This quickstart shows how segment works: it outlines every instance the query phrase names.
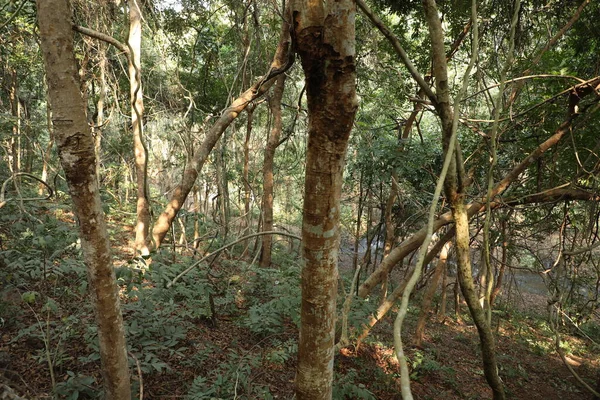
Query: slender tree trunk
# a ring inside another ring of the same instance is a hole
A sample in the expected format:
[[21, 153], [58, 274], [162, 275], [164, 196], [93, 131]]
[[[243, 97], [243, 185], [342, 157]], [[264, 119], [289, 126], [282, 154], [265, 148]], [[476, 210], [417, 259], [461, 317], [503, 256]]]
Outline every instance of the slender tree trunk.
[[438, 310], [438, 316], [442, 321], [445, 317], [446, 313], [447, 297], [448, 273], [447, 262], [444, 264], [442, 284], [441, 291], [440, 306]]
[[[12, 117], [15, 119], [12, 128], [12, 133], [10, 141], [9, 162], [9, 166], [13, 174], [19, 174], [21, 165], [20, 158], [20, 147], [21, 125], [21, 107], [18, 95], [18, 78], [16, 70], [12, 69], [10, 73], [10, 84], [9, 97], [11, 108]], [[15, 184], [17, 184], [19, 180], [15, 179]]]
[[448, 242], [442, 249], [433, 275], [425, 291], [421, 305], [420, 313], [415, 330], [415, 346], [420, 347], [422, 343], [425, 328], [431, 307], [432, 301], [438, 286], [440, 278], [445, 270], [449, 247], [450, 247]]
[[42, 52], [47, 76], [49, 98], [53, 112], [53, 121], [55, 137], [62, 166], [64, 170], [74, 206], [74, 211], [79, 223], [79, 231], [84, 259], [87, 266], [89, 285], [98, 326], [98, 338], [106, 398], [113, 400], [131, 400], [128, 364], [122, 318], [114, 270], [112, 264], [109, 240], [102, 207], [96, 173], [94, 143], [85, 113], [85, 106], [78, 86], [77, 63], [75, 59], [70, 7], [66, 0], [45, 0], [37, 2], [38, 16]]
[[501, 293], [505, 269], [508, 261], [508, 239], [506, 235], [506, 219], [509, 216], [501, 218], [500, 222], [501, 226], [501, 232], [502, 248], [501, 263], [496, 280], [496, 284], [491, 294], [490, 299], [490, 308], [493, 307], [496, 297]]
[[[359, 174], [359, 187], [357, 213], [357, 218], [356, 225], [354, 246], [353, 263], [353, 270], [356, 270], [358, 263], [359, 243], [360, 245], [361, 227], [362, 215], [364, 206], [363, 195], [362, 170]], [[360, 280], [360, 272], [357, 280], [357, 284]]]
[[[269, 231], [273, 230], [273, 208], [274, 186], [274, 176], [273, 172], [275, 151], [279, 144], [282, 130], [282, 121], [281, 104], [286, 78], [285, 73], [278, 77], [274, 87], [273, 94], [269, 101], [270, 110], [273, 117], [273, 125], [267, 143], [264, 154], [263, 173], [263, 201], [262, 205], [263, 223], [263, 231]], [[272, 235], [266, 235], [262, 237], [262, 250], [260, 262], [260, 267], [268, 267], [271, 263]]]
[[[46, 109], [46, 115], [47, 125], [49, 140], [43, 155], [43, 162], [42, 169], [41, 180], [48, 183], [48, 168], [51, 156], [52, 148], [54, 144], [54, 139], [52, 123], [52, 116], [51, 109], [49, 104], [47, 104]], [[41, 196], [47, 188], [41, 183], [37, 193]]]
[[228, 202], [229, 198], [226, 166], [224, 158], [225, 156], [225, 146], [223, 142], [226, 138], [223, 138], [214, 156], [215, 158], [215, 166], [218, 195], [217, 199], [220, 229], [220, 235], [224, 240], [227, 238], [229, 225], [229, 211]]
[[97, 115], [95, 131], [95, 143], [96, 165], [96, 175], [100, 181], [101, 153], [101, 146], [104, 121], [104, 110], [107, 86], [106, 81], [106, 70], [107, 66], [106, 49], [104, 45], [100, 44], [99, 58], [100, 58], [99, 64], [100, 84], [99, 95], [96, 108], [97, 112]]
[[[458, 278], [460, 286], [479, 334], [481, 344], [484, 372], [486, 379], [492, 390], [494, 400], [501, 400], [505, 398], [503, 386], [498, 374], [494, 338], [483, 309], [479, 305], [471, 271], [470, 252], [469, 218], [464, 200], [465, 194], [465, 175], [460, 145], [456, 143], [455, 154], [450, 165], [444, 186], [446, 197], [449, 202], [456, 229], [456, 247]], [[425, 16], [428, 24], [432, 46], [433, 72], [436, 79], [436, 92], [437, 102], [436, 109], [441, 121], [444, 153], [451, 151], [454, 114], [458, 110], [453, 110], [451, 104], [442, 25], [435, 0], [423, 0]], [[489, 194], [494, 191], [490, 188]]]
[[[243, 220], [245, 225], [246, 230], [250, 228], [252, 220], [250, 211], [251, 189], [249, 178], [250, 147], [250, 142], [253, 124], [253, 118], [256, 105], [253, 103], [248, 105], [246, 110], [247, 116], [246, 132], [244, 144], [244, 156], [243, 173], [244, 195], [244, 208], [245, 216]], [[244, 249], [242, 257], [246, 258], [248, 255], [249, 240], [243, 243]]]
[[338, 277], [337, 264], [340, 235], [339, 228], [340, 203], [345, 154], [357, 107], [355, 60], [355, 4], [353, 0], [342, 0], [335, 2], [319, 2], [296, 0], [292, 2], [295, 42], [301, 58], [306, 82], [309, 119], [302, 235], [303, 239], [303, 255], [301, 320], [296, 381], [296, 399], [301, 400], [332, 399], [332, 390], [337, 283]]
[[150, 217], [147, 178], [147, 152], [143, 139], [143, 126], [144, 110], [141, 74], [141, 59], [142, 17], [140, 8], [137, 0], [128, 0], [129, 12], [129, 31], [128, 44], [130, 53], [128, 58], [129, 62], [128, 69], [129, 74], [132, 127], [133, 137], [137, 194], [135, 241], [135, 249], [142, 255], [149, 255], [149, 239]]

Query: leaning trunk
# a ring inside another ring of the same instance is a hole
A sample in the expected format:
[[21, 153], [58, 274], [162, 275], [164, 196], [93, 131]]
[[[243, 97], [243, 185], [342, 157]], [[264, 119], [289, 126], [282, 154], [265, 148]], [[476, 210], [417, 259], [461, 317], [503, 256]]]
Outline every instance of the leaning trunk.
[[340, 234], [339, 229], [340, 202], [343, 171], [348, 140], [357, 108], [355, 60], [355, 5], [353, 0], [342, 0], [335, 2], [309, 2], [299, 0], [292, 2], [294, 35], [305, 75], [309, 119], [302, 235], [303, 239], [303, 255], [301, 320], [296, 381], [296, 399], [301, 400], [331, 399], [332, 391], [337, 282], [338, 278], [337, 263]]
[[71, 13], [67, 0], [45, 0], [37, 2], [41, 47], [45, 63], [48, 86], [48, 93], [53, 113], [54, 134], [59, 154], [74, 205], [74, 211], [79, 223], [79, 232], [84, 259], [87, 266], [89, 285], [98, 326], [98, 338], [106, 398], [113, 400], [127, 400], [131, 399], [129, 375], [122, 317], [120, 307], [115, 275], [112, 265], [107, 229], [104, 218], [96, 174], [94, 143], [85, 115], [85, 106], [78, 85], [77, 64], [74, 55], [74, 48], [70, 17]]
[[212, 150], [225, 130], [252, 101], [264, 94], [275, 81], [275, 77], [284, 72], [293, 64], [293, 58], [289, 57], [291, 44], [289, 37], [289, 27], [284, 20], [279, 44], [273, 61], [267, 75], [258, 79], [256, 83], [233, 101], [229, 107], [224, 110], [210, 130], [207, 131], [206, 136], [191, 160], [186, 166], [181, 182], [174, 190], [172, 196], [165, 209], [158, 218], [153, 228], [152, 235], [155, 247], [159, 247], [169, 230], [174, 219], [181, 208], [194, 184], [198, 175]]

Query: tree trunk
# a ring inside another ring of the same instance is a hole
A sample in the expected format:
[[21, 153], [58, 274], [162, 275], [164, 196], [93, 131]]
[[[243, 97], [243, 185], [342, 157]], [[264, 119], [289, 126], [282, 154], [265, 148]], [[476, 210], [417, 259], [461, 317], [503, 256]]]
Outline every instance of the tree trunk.
[[[445, 194], [450, 206], [456, 229], [456, 250], [458, 277], [461, 289], [479, 334], [481, 344], [484, 373], [486, 379], [492, 390], [494, 400], [501, 400], [505, 398], [503, 386], [498, 374], [496, 359], [494, 337], [483, 310], [479, 305], [473, 281], [470, 259], [470, 245], [469, 216], [464, 202], [465, 192], [465, 175], [460, 145], [456, 143], [454, 156], [444, 183]], [[433, 73], [436, 79], [436, 95], [437, 99], [436, 110], [441, 120], [444, 155], [452, 151], [451, 139], [453, 132], [454, 113], [459, 111], [452, 108], [450, 96], [442, 25], [435, 0], [423, 0], [425, 16], [428, 24], [432, 46]], [[488, 195], [494, 191], [491, 187]]]
[[128, 44], [130, 53], [128, 67], [130, 87], [130, 97], [132, 125], [137, 193], [135, 242], [135, 249], [142, 255], [149, 255], [149, 244], [148, 246], [150, 219], [147, 180], [147, 153], [143, 139], [143, 121], [144, 109], [141, 76], [141, 50], [142, 16], [136, 0], [128, 0], [129, 12], [129, 31]]
[[500, 221], [501, 227], [501, 231], [502, 249], [501, 262], [500, 266], [496, 280], [496, 284], [491, 294], [490, 299], [490, 308], [492, 308], [494, 303], [497, 296], [501, 293], [504, 275], [505, 270], [508, 260], [508, 239], [506, 235], [506, 221], [508, 217], [509, 219], [511, 214], [510, 211], [506, 217], [501, 217]]
[[[12, 117], [14, 118], [12, 129], [12, 133], [10, 141], [9, 160], [9, 166], [13, 175], [19, 174], [21, 167], [21, 159], [20, 161], [21, 153], [20, 147], [21, 125], [21, 104], [18, 95], [18, 78], [16, 70], [12, 69], [10, 73], [10, 84], [9, 97], [11, 108]], [[18, 186], [19, 179], [15, 178], [14, 184]]]
[[426, 322], [429, 316], [429, 312], [431, 308], [432, 301], [438, 286], [440, 278], [445, 270], [449, 246], [448, 242], [442, 249], [433, 275], [424, 293], [419, 316], [415, 331], [415, 346], [420, 347], [422, 343]]
[[108, 65], [106, 55], [106, 47], [101, 44], [99, 48], [99, 70], [100, 68], [99, 74], [100, 84], [99, 95], [96, 107], [97, 114], [95, 130], [95, 143], [96, 165], [96, 174], [98, 179], [100, 180], [101, 154], [101, 146], [104, 121], [104, 110], [107, 86], [106, 79], [106, 70]]
[[[263, 200], [262, 204], [263, 224], [263, 231], [273, 231], [273, 212], [274, 180], [273, 173], [275, 152], [280, 140], [282, 129], [282, 120], [281, 105], [286, 77], [284, 73], [278, 77], [274, 87], [273, 94], [269, 101], [270, 110], [273, 117], [273, 125], [265, 148], [263, 170]], [[262, 250], [260, 262], [260, 267], [268, 267], [271, 263], [272, 235], [266, 235], [262, 237]]]
[[[54, 143], [54, 139], [52, 123], [52, 116], [51, 109], [49, 103], [46, 106], [46, 119], [49, 138], [48, 143], [44, 152], [43, 157], [43, 162], [42, 169], [41, 180], [47, 183], [48, 181], [48, 168], [50, 161], [52, 149]], [[42, 195], [47, 188], [41, 183], [38, 190], [38, 195]]]
[[112, 265], [109, 240], [102, 207], [96, 174], [94, 143], [85, 113], [85, 106], [78, 85], [77, 64], [75, 58], [69, 5], [66, 0], [46, 0], [37, 2], [39, 26], [42, 50], [48, 84], [48, 93], [53, 113], [54, 134], [59, 154], [74, 205], [73, 209], [78, 220], [82, 250], [88, 273], [89, 286], [95, 311], [105, 393], [106, 399], [117, 400], [131, 400], [131, 394], [124, 332], [115, 275]]
[[335, 2], [309, 2], [298, 0], [292, 2], [295, 41], [305, 75], [309, 119], [302, 235], [303, 239], [303, 255], [301, 320], [296, 381], [296, 399], [301, 400], [332, 399], [332, 390], [337, 283], [338, 277], [337, 264], [340, 235], [339, 228], [340, 202], [343, 172], [348, 141], [357, 108], [355, 58], [355, 4], [353, 0], [342, 0]]
[[217, 189], [218, 193], [217, 198], [219, 221], [220, 228], [219, 229], [222, 239], [226, 241], [229, 231], [229, 198], [227, 174], [227, 167], [225, 161], [225, 142], [226, 138], [224, 138], [219, 145], [215, 154], [215, 161], [214, 165], [216, 173]]
[[[254, 112], [256, 105], [253, 103], [248, 105], [246, 110], [247, 116], [246, 132], [244, 144], [244, 156], [243, 173], [244, 195], [244, 211], [245, 215], [243, 219], [244, 223], [245, 233], [246, 234], [251, 225], [252, 220], [250, 211], [251, 189], [249, 178], [250, 147], [250, 143], [253, 121]], [[248, 252], [249, 242], [247, 241], [243, 243], [244, 250], [242, 256], [243, 258], [247, 258]]]

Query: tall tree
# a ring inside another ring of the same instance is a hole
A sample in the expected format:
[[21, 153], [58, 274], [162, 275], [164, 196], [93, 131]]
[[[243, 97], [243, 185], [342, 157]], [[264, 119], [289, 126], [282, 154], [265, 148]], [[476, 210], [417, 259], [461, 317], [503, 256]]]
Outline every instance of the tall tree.
[[48, 95], [53, 112], [52, 119], [56, 144], [74, 205], [74, 211], [78, 220], [82, 251], [88, 272], [88, 277], [96, 318], [106, 399], [127, 400], [131, 398], [128, 366], [123, 324], [114, 270], [112, 264], [110, 246], [97, 180], [94, 143], [85, 113], [85, 105], [79, 89], [78, 67], [75, 59], [70, 7], [67, 0], [45, 0], [37, 2], [39, 27], [48, 87]]
[[436, 110], [440, 118], [442, 131], [442, 139], [445, 154], [454, 152], [444, 184], [444, 191], [449, 202], [456, 229], [456, 245], [457, 273], [460, 286], [478, 331], [481, 343], [482, 355], [485, 377], [492, 390], [494, 400], [501, 400], [505, 398], [503, 386], [498, 374], [495, 350], [495, 344], [490, 325], [478, 301], [474, 286], [470, 258], [470, 240], [468, 211], [465, 205], [466, 186], [466, 177], [461, 148], [458, 143], [454, 144], [452, 139], [456, 126], [454, 113], [458, 113], [457, 104], [452, 105], [450, 93], [442, 25], [435, 0], [423, 0], [425, 16], [428, 24], [432, 47], [433, 73], [436, 79], [436, 95], [437, 99]]
[[297, 0], [292, 2], [293, 34], [304, 72], [309, 116], [302, 234], [303, 240], [303, 252], [301, 320], [296, 381], [296, 397], [300, 400], [331, 399], [332, 393], [334, 343], [338, 271], [337, 264], [340, 235], [339, 228], [340, 200], [347, 145], [357, 108], [355, 57], [355, 3], [351, 0], [342, 0], [335, 2], [321, 2]]
[[274, 83], [278, 75], [286, 71], [293, 63], [293, 57], [291, 57], [291, 44], [289, 28], [285, 20], [282, 26], [281, 33], [277, 49], [269, 70], [265, 76], [261, 77], [249, 88], [241, 94], [223, 111], [214, 124], [207, 132], [203, 141], [186, 167], [180, 184], [176, 186], [170, 200], [162, 213], [157, 219], [152, 231], [152, 238], [156, 247], [160, 246], [177, 214], [185, 201], [210, 153], [227, 128], [250, 103], [264, 94]]
[[135, 242], [135, 248], [141, 255], [149, 255], [149, 250], [148, 244], [150, 224], [150, 218], [147, 177], [147, 152], [143, 139], [143, 125], [144, 109], [141, 73], [141, 50], [142, 28], [142, 15], [138, 0], [128, 0], [129, 12], [129, 34], [127, 43], [129, 48], [128, 68], [130, 87], [130, 97], [135, 169], [137, 190]]

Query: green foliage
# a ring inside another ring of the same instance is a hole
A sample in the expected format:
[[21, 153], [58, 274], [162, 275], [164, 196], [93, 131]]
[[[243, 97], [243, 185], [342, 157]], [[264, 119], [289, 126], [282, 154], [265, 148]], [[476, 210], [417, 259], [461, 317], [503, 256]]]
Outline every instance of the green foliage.
[[68, 400], [89, 399], [96, 399], [101, 398], [101, 393], [92, 388], [97, 384], [95, 378], [88, 376], [78, 374], [72, 371], [67, 371], [68, 377], [66, 381], [58, 383], [56, 387], [56, 393], [60, 399]]
[[254, 276], [247, 284], [249, 295], [255, 301], [250, 306], [247, 316], [241, 318], [241, 325], [248, 328], [253, 334], [264, 336], [283, 332], [285, 322], [290, 321], [299, 326], [299, 314], [301, 297], [300, 288], [300, 267], [293, 262], [278, 269], [257, 268], [253, 271]]
[[333, 391], [333, 399], [338, 400], [349, 400], [353, 399], [376, 400], [377, 397], [371, 392], [370, 392], [363, 383], [358, 384], [354, 383], [359, 379], [359, 374], [356, 370], [352, 369], [343, 375], [338, 377], [334, 382]]
[[439, 373], [441, 374], [451, 381], [456, 374], [455, 370], [449, 367], [444, 367], [435, 359], [433, 355], [428, 352], [419, 350], [415, 350], [410, 358], [410, 364], [411, 372], [410, 376], [412, 380], [418, 380], [423, 377], [433, 373]]
[[260, 358], [250, 354], [241, 354], [231, 349], [227, 356], [227, 361], [221, 365], [219, 369], [213, 372], [210, 377], [199, 376], [195, 378], [190, 389], [189, 389], [187, 398], [191, 399], [228, 398], [235, 398], [252, 399], [256, 398], [265, 399], [272, 399], [272, 396], [267, 388], [252, 382], [253, 371], [262, 364]]

